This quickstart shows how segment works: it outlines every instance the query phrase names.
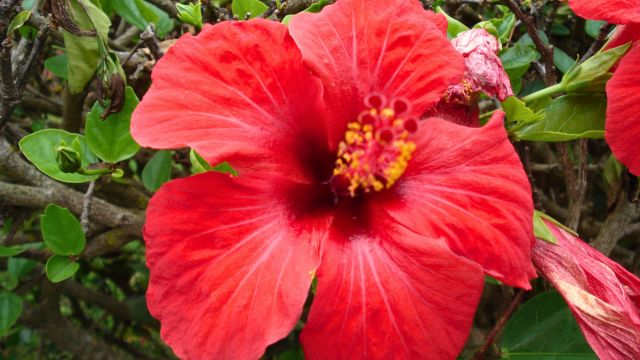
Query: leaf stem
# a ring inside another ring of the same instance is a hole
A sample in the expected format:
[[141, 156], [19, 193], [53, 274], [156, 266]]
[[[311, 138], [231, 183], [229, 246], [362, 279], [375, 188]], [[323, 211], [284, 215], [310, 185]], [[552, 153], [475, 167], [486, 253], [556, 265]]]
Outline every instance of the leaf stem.
[[541, 98], [545, 96], [550, 96], [564, 91], [564, 85], [561, 83], [559, 83], [540, 90], [536, 92], [523, 97], [520, 99], [526, 103], [530, 103]]

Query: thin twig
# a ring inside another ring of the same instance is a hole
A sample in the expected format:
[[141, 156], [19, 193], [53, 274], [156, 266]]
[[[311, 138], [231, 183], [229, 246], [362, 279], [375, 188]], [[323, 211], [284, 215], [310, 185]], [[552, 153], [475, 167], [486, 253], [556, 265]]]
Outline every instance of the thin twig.
[[586, 193], [587, 181], [586, 177], [587, 169], [586, 165], [587, 159], [587, 139], [580, 139], [577, 143], [576, 151], [575, 151], [578, 162], [578, 166], [577, 175], [573, 170], [573, 165], [570, 160], [568, 160], [569, 164], [563, 168], [568, 168], [569, 172], [574, 175], [567, 179], [567, 189], [569, 196], [568, 216], [566, 220], [566, 226], [576, 231], [580, 221], [582, 204]]
[[522, 290], [518, 290], [518, 291], [507, 308], [489, 334], [485, 342], [476, 352], [472, 360], [481, 360], [485, 358], [485, 354], [493, 344], [511, 316], [518, 307], [522, 301], [525, 293], [526, 292]]
[[596, 39], [580, 61], [580, 64], [592, 56], [600, 50], [604, 45], [609, 34], [615, 25], [606, 23], [601, 26], [601, 27], [598, 35]]
[[91, 208], [94, 190], [95, 190], [95, 179], [89, 183], [88, 188], [83, 198], [83, 205], [80, 220], [83, 230], [86, 235], [87, 231], [88, 233], [90, 220], [89, 217], [91, 212]]

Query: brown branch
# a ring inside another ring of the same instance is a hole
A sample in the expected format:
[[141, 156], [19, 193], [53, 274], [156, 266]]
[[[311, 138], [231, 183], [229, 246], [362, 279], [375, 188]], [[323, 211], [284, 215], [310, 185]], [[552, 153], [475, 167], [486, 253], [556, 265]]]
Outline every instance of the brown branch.
[[115, 298], [106, 294], [90, 289], [72, 280], [68, 280], [61, 283], [63, 292], [67, 295], [83, 301], [87, 303], [101, 307], [109, 313], [123, 320], [133, 320], [132, 314], [128, 306], [122, 303]]
[[83, 197], [83, 206], [80, 218], [81, 225], [85, 234], [89, 231], [89, 225], [90, 221], [89, 218], [91, 211], [91, 207], [93, 199], [93, 196], [95, 188], [95, 180], [90, 182], [87, 190]]
[[117, 348], [109, 345], [98, 337], [71, 322], [60, 314], [60, 287], [50, 283], [44, 278], [42, 285], [41, 305], [36, 305], [28, 302], [24, 302], [20, 321], [42, 334], [44, 338], [53, 342], [59, 349], [71, 353], [75, 358], [82, 359], [110, 360], [115, 359], [133, 359], [128, 354]]
[[618, 201], [614, 210], [607, 218], [604, 223], [596, 238], [590, 245], [604, 254], [608, 256], [616, 245], [618, 240], [624, 236], [630, 224], [640, 216], [640, 211], [637, 205], [629, 202], [622, 191], [618, 198]]
[[0, 131], [8, 121], [14, 108], [19, 102], [19, 95], [13, 79], [13, 75], [11, 57], [11, 45], [12, 43], [10, 39], [5, 39], [0, 45]]
[[177, 17], [177, 10], [174, 2], [173, 2], [169, 0], [148, 0], [148, 1], [162, 10], [166, 12], [172, 17]]
[[536, 47], [541, 54], [543, 58], [545, 70], [545, 82], [548, 87], [557, 83], [553, 58], [553, 48], [551, 45], [547, 46], [540, 36], [532, 18], [524, 13], [520, 8], [517, 3], [512, 0], [502, 0], [502, 3], [509, 8], [522, 23], [525, 24], [527, 32], [533, 41]]
[[[587, 139], [580, 139], [577, 143], [576, 151], [575, 152], [578, 159], [578, 169], [577, 174], [574, 173], [572, 161], [568, 160], [568, 162], [563, 164], [563, 169], [567, 169], [566, 174], [572, 173], [572, 176], [566, 178], [567, 190], [569, 197], [568, 215], [566, 221], [566, 226], [575, 231], [577, 230], [580, 221], [582, 204], [585, 196], [587, 185], [586, 173], [587, 151]], [[563, 155], [568, 158], [567, 154]]]
[[523, 290], [518, 290], [517, 294], [514, 297], [508, 307], [502, 315], [487, 337], [484, 344], [477, 350], [472, 360], [480, 360], [485, 359], [485, 355], [492, 345], [502, 330], [513, 313], [515, 312], [522, 301], [525, 293]]

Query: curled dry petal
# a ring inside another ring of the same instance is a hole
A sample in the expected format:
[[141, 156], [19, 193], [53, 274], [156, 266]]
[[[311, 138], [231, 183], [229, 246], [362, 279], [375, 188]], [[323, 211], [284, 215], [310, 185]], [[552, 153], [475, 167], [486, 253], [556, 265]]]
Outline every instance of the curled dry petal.
[[640, 290], [640, 280], [622, 267], [585, 243], [548, 221], [548, 226], [559, 241], [556, 245], [541, 240], [537, 241], [533, 251], [533, 261], [545, 278], [552, 283], [566, 300], [587, 340], [601, 360], [640, 359], [640, 315], [638, 297]]
[[466, 70], [464, 77], [463, 82], [467, 81], [471, 86], [474, 91], [484, 91], [487, 95], [496, 97], [501, 101], [508, 97], [513, 95], [509, 79], [497, 54], [500, 49], [500, 45], [497, 39], [484, 29], [472, 29], [461, 33], [452, 41], [453, 46], [462, 54], [465, 60]]

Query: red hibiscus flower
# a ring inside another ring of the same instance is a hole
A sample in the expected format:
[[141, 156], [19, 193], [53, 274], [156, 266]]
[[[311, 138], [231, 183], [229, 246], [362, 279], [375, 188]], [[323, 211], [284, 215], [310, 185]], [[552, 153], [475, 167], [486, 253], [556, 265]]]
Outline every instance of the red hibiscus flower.
[[[640, 66], [640, 46], [634, 46], [624, 57], [620, 62], [612, 78], [607, 84], [606, 90], [608, 100], [605, 138], [617, 158], [628, 167], [633, 174], [640, 175], [640, 144], [637, 140], [640, 136], [640, 103], [637, 96], [629, 96], [640, 92], [640, 74], [637, 70]], [[588, 19], [605, 20], [612, 23], [625, 25], [619, 28], [609, 46], [618, 45], [637, 40], [640, 36], [640, 2], [633, 0], [570, 0], [569, 5], [578, 15]]]
[[601, 360], [640, 359], [640, 280], [616, 263], [574, 236], [550, 222], [546, 222], [553, 234], [558, 240], [557, 245], [540, 240], [536, 242], [533, 253], [534, 263], [544, 277], [552, 283], [568, 303], [586, 339]]
[[460, 33], [451, 43], [463, 57], [465, 61], [465, 73], [460, 83], [449, 86], [440, 102], [426, 114], [430, 116], [437, 116], [465, 126], [480, 126], [478, 100], [481, 92], [503, 101], [508, 97], [513, 95], [510, 81], [503, 67], [500, 59], [497, 55], [500, 49], [500, 44], [497, 38], [489, 33], [484, 29], [472, 29]]
[[206, 28], [197, 36], [184, 35], [167, 53], [154, 69], [152, 86], [134, 113], [131, 132], [140, 145], [156, 148], [192, 147], [213, 164], [225, 159], [240, 172], [237, 178], [211, 172], [169, 182], [156, 193], [148, 207], [145, 235], [150, 281], [147, 296], [150, 312], [162, 322], [161, 335], [180, 357], [192, 359], [258, 358], [268, 345], [286, 336], [299, 320], [313, 277], [318, 285], [301, 341], [308, 359], [395, 358], [454, 359], [466, 340], [483, 284], [483, 271], [510, 285], [528, 288], [535, 271], [531, 262], [532, 201], [528, 181], [498, 116], [483, 128], [465, 128], [440, 119], [415, 120], [440, 99], [446, 88], [461, 81], [465, 62], [444, 37], [445, 20], [422, 9], [418, 0], [340, 0], [317, 14], [306, 13], [295, 16], [288, 27], [272, 21], [226, 22]]

